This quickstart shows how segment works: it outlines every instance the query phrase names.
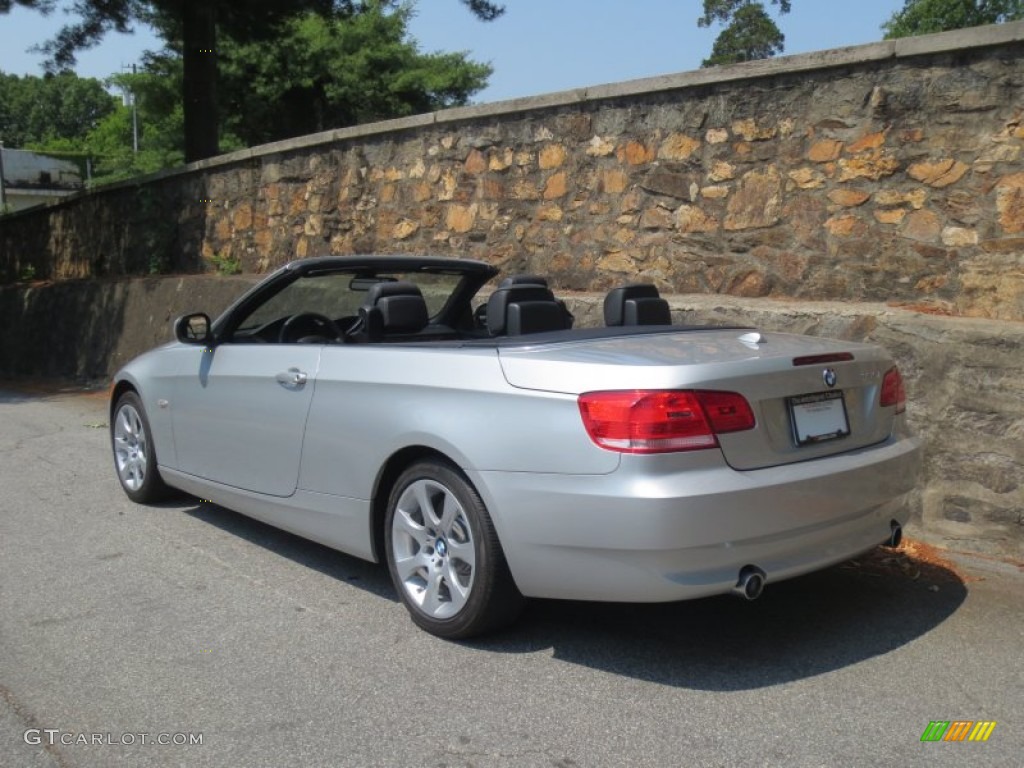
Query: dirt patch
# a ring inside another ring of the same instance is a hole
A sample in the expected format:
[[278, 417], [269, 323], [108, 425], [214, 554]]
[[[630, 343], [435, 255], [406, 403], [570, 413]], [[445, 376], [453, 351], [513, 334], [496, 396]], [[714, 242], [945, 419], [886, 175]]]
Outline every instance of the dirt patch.
[[942, 550], [930, 545], [904, 537], [898, 548], [878, 547], [847, 563], [842, 567], [856, 569], [868, 574], [881, 575], [896, 575], [915, 581], [920, 581], [936, 591], [941, 584], [959, 583], [963, 584], [983, 580], [984, 577], [969, 574], [945, 556]]
[[892, 307], [904, 309], [918, 313], [942, 316], [955, 317], [959, 316], [960, 314], [955, 307], [945, 305], [922, 303], [890, 301], [886, 304]]

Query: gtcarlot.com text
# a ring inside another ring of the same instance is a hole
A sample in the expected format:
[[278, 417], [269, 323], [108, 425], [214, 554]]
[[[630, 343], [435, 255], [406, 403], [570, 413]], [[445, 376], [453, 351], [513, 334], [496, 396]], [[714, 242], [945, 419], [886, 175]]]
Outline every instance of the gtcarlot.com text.
[[78, 733], [53, 729], [27, 729], [23, 735], [24, 742], [29, 745], [96, 746], [126, 746], [130, 745], [163, 746], [194, 746], [203, 744], [203, 733], [132, 733], [128, 732], [117, 734], [111, 732], [99, 733]]

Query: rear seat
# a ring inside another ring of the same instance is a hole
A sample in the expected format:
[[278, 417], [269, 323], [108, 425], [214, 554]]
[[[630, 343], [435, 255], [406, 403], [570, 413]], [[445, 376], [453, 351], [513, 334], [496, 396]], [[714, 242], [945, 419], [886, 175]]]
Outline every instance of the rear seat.
[[506, 335], [518, 335], [570, 329], [574, 319], [562, 302], [556, 299], [545, 283], [525, 283], [515, 282], [516, 278], [509, 278], [491, 294], [487, 304], [486, 319], [488, 332], [493, 336]]
[[606, 326], [660, 325], [670, 325], [672, 321], [669, 304], [665, 299], [661, 298], [657, 288], [651, 284], [632, 284], [612, 289], [604, 299], [604, 317]]

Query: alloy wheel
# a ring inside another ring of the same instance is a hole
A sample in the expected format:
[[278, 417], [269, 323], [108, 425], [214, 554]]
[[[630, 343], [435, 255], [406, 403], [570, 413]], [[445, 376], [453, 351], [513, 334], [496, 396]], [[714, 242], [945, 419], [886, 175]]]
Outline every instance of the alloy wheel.
[[439, 482], [429, 479], [418, 479], [409, 485], [400, 496], [392, 520], [392, 553], [395, 571], [402, 588], [411, 602], [426, 615], [434, 619], [446, 619], [457, 615], [467, 603], [474, 585], [476, 557], [472, 531], [464, 509], [452, 491]]

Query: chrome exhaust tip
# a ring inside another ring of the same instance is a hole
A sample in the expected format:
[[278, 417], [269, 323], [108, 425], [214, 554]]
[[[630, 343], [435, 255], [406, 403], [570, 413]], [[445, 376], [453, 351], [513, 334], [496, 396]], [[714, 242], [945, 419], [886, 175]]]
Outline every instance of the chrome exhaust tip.
[[891, 529], [890, 536], [887, 542], [887, 546], [892, 547], [898, 547], [902, 540], [902, 526], [896, 520], [892, 520], [890, 524]]
[[763, 592], [766, 580], [766, 575], [763, 570], [752, 565], [747, 565], [740, 570], [737, 583], [732, 589], [733, 593], [748, 600], [756, 600]]

